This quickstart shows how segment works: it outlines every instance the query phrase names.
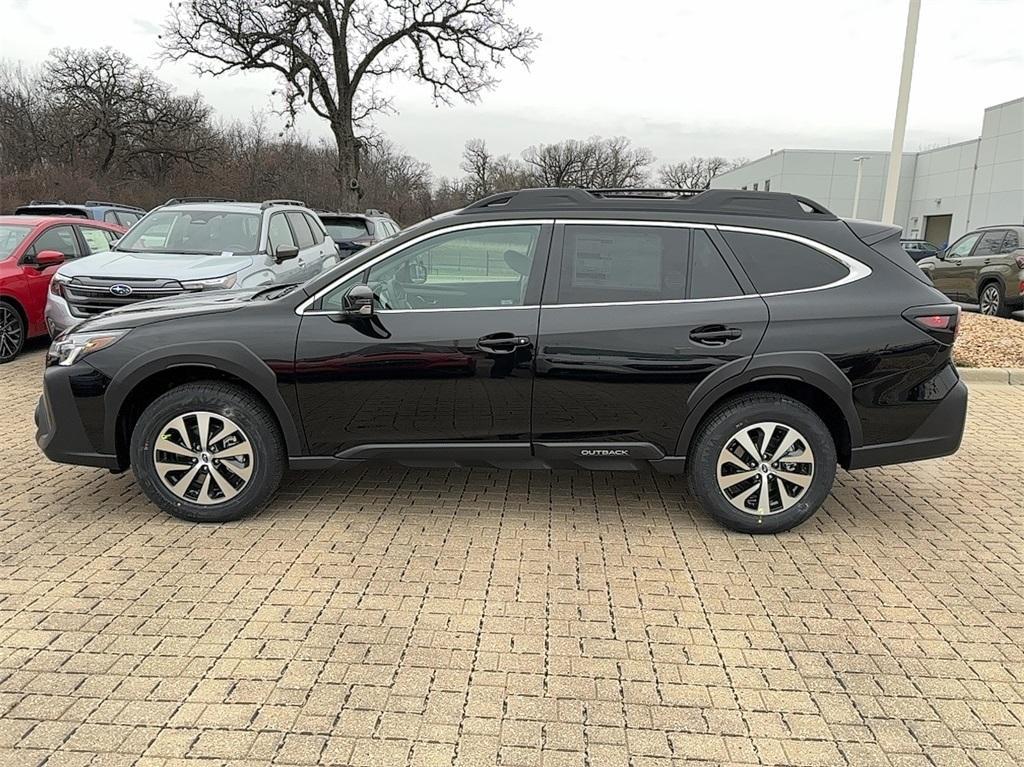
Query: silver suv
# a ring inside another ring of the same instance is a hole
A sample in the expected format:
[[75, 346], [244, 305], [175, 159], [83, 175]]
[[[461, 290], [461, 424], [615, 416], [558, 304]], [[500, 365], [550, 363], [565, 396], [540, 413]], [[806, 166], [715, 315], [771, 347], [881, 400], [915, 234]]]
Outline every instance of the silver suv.
[[65, 264], [55, 274], [51, 282], [45, 313], [48, 330], [54, 336], [86, 319], [104, 311], [140, 301], [191, 292], [237, 288], [254, 288], [273, 284], [303, 282], [339, 262], [338, 249], [315, 214], [301, 202], [289, 200], [269, 200], [261, 203], [205, 198], [174, 199], [150, 212], [130, 229], [111, 249]]

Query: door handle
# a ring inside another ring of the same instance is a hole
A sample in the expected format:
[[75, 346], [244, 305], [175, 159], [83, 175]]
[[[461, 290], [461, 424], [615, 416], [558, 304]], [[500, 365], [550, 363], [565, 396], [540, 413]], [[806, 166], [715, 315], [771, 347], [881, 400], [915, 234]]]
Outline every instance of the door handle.
[[690, 331], [689, 338], [695, 343], [706, 346], [723, 346], [742, 337], [742, 332], [739, 328], [727, 327], [719, 325], [713, 325], [709, 326], [703, 326]]
[[486, 353], [503, 355], [513, 353], [518, 350], [532, 345], [531, 338], [505, 332], [501, 332], [483, 336], [477, 340], [476, 348]]

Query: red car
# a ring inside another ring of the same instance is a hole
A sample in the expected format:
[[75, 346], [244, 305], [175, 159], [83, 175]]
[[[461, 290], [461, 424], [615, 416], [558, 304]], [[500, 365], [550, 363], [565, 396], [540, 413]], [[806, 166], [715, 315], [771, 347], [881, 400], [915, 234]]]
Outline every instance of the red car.
[[27, 338], [47, 334], [44, 317], [48, 287], [53, 274], [64, 261], [108, 250], [111, 243], [127, 231], [124, 227], [104, 222], [58, 216], [18, 216], [0, 216], [0, 363], [8, 362], [18, 356]]

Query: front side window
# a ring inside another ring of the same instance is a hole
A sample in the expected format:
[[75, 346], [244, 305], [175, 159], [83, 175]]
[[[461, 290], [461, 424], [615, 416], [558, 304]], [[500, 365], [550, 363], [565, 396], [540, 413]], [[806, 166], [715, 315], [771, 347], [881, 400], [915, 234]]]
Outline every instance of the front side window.
[[297, 246], [301, 249], [306, 249], [311, 247], [315, 244], [315, 240], [304, 215], [300, 212], [290, 212], [285, 214], [292, 227], [297, 242]]
[[1005, 230], [985, 231], [975, 250], [974, 255], [980, 257], [990, 257], [999, 253], [1005, 236]]
[[573, 225], [566, 225], [557, 298], [558, 304], [674, 300], [685, 298], [686, 266], [689, 231], [685, 228], [648, 226], [604, 225]]
[[693, 242], [692, 247], [690, 289], [689, 297], [693, 299], [722, 298], [741, 295], [743, 291], [707, 233], [702, 230], [695, 230], [692, 234]]
[[288, 224], [285, 214], [281, 213], [272, 216], [269, 225], [269, 250], [271, 254], [275, 254], [280, 247], [284, 246], [293, 247], [297, 247], [291, 229]]
[[104, 213], [104, 221], [108, 223], [116, 224], [120, 224], [115, 211], [113, 210], [109, 210]]
[[430, 309], [511, 307], [524, 305], [527, 286], [537, 254], [541, 225], [511, 225], [468, 229], [441, 234], [411, 246], [375, 265], [368, 271], [351, 278], [325, 296], [322, 308], [327, 311], [338, 311], [344, 308], [344, 296], [353, 285], [365, 283], [373, 287], [380, 309]]
[[256, 213], [231, 212], [188, 209], [184, 210], [152, 212], [123, 237], [116, 250], [131, 252], [200, 255], [218, 255], [222, 254], [251, 255], [258, 251], [260, 216]]
[[973, 233], [965, 236], [956, 242], [948, 251], [948, 255], [954, 257], [959, 258], [968, 256], [980, 236], [980, 233]]
[[843, 263], [812, 247], [784, 238], [769, 235], [723, 231], [724, 238], [759, 293], [773, 293], [821, 287], [838, 281], [849, 275], [849, 270]]
[[74, 258], [82, 254], [72, 226], [68, 225], [53, 226], [40, 234], [32, 245], [32, 254], [37, 254], [43, 251], [56, 251], [61, 253], [67, 258]]

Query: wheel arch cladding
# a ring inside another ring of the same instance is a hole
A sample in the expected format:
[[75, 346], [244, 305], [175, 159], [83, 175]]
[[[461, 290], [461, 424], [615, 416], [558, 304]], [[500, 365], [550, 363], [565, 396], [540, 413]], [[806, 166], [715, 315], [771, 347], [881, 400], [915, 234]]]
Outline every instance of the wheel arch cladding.
[[136, 357], [119, 372], [106, 394], [105, 444], [114, 446], [118, 457], [127, 463], [131, 430], [145, 406], [162, 393], [182, 384], [203, 380], [229, 381], [255, 394], [266, 406], [277, 422], [285, 441], [289, 455], [300, 455], [305, 452], [303, 439], [293, 419], [292, 414], [280, 393], [276, 374], [248, 348], [238, 342], [200, 342], [174, 345], [152, 350]]
[[781, 352], [756, 356], [744, 370], [724, 380], [709, 380], [695, 389], [688, 400], [687, 417], [682, 427], [675, 451], [676, 456], [688, 454], [701, 425], [711, 412], [727, 399], [755, 391], [769, 391], [790, 397], [808, 406], [824, 421], [834, 439], [840, 464], [844, 466], [848, 463], [852, 448], [860, 446], [863, 440], [860, 420], [854, 407], [850, 381], [829, 358], [818, 352]]

